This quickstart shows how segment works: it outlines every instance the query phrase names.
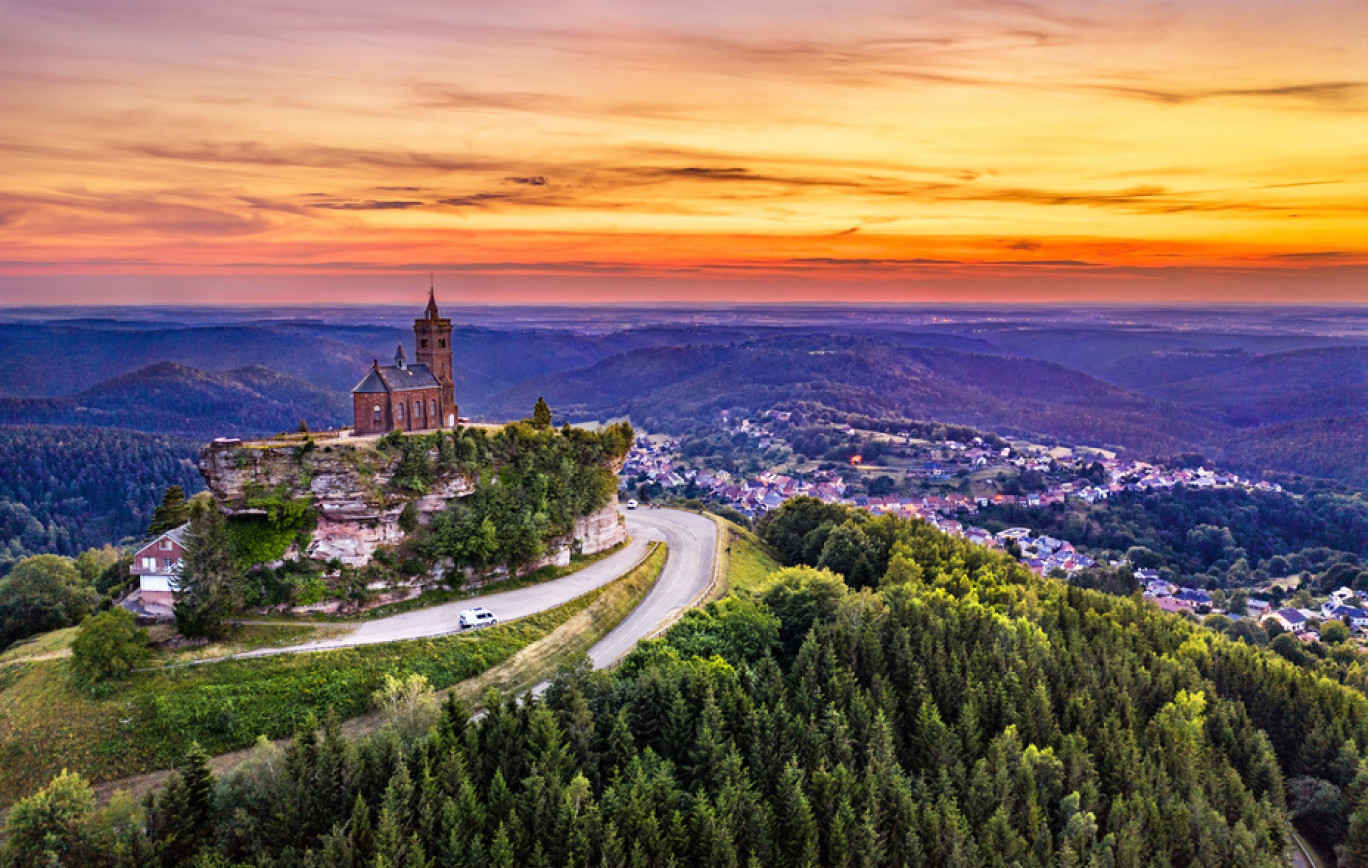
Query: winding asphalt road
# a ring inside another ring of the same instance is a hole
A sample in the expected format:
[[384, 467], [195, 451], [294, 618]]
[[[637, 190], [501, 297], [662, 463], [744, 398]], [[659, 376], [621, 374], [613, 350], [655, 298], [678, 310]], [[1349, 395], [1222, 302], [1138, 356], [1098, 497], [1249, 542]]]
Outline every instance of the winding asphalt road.
[[611, 665], [631, 650], [641, 640], [651, 636], [699, 598], [711, 582], [716, 552], [716, 523], [704, 516], [674, 509], [641, 509], [624, 512], [632, 542], [622, 550], [569, 576], [529, 587], [464, 600], [365, 622], [343, 635], [292, 646], [259, 649], [232, 656], [242, 658], [309, 652], [445, 635], [459, 631], [459, 611], [479, 605], [488, 608], [504, 623], [561, 605], [621, 577], [644, 558], [650, 541], [661, 540], [668, 546], [667, 561], [656, 584], [643, 602], [589, 652], [596, 668]]
[[639, 509], [625, 513], [629, 530], [635, 539], [646, 537], [664, 540], [668, 549], [667, 560], [659, 579], [646, 598], [613, 630], [590, 649], [589, 655], [596, 669], [611, 666], [632, 650], [637, 643], [655, 634], [698, 600], [711, 584], [715, 565], [718, 524], [705, 516], [683, 511], [663, 509]]

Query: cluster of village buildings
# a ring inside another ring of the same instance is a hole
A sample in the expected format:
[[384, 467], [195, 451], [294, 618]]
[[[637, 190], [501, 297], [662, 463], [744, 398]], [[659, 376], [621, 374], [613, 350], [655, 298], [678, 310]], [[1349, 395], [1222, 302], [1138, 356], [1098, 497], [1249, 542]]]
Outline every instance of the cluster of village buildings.
[[[1050, 475], [1045, 488], [1036, 492], [974, 496], [959, 492], [874, 496], [853, 494], [839, 472], [825, 469], [796, 477], [769, 470], [743, 479], [727, 472], [683, 467], [678, 458], [680, 440], [639, 437], [622, 470], [624, 489], [645, 480], [675, 494], [688, 490], [699, 498], [727, 506], [753, 519], [779, 506], [792, 497], [807, 496], [880, 514], [891, 514], [925, 520], [942, 531], [982, 545], [1002, 548], [1014, 542], [1022, 563], [1042, 575], [1057, 570], [1069, 573], [1096, 565], [1066, 541], [1034, 536], [1027, 528], [1011, 528], [995, 535], [966, 521], [981, 509], [993, 505], [1043, 507], [1073, 499], [1094, 503], [1124, 491], [1144, 491], [1184, 486], [1196, 488], [1236, 487], [1280, 491], [1279, 485], [1245, 479], [1238, 474], [1201, 468], [1170, 468], [1150, 463], [1102, 456], [1075, 462], [1072, 448], [1035, 446], [992, 448], [977, 436], [966, 443], [948, 440], [930, 445], [925, 452], [936, 460], [914, 461], [905, 467], [907, 476], [935, 483], [949, 482], [960, 469], [1034, 471]], [[721, 419], [722, 429], [755, 438], [761, 450], [782, 441], [766, 426], [766, 417], [783, 418], [786, 414], [769, 411], [759, 421]], [[1079, 472], [1095, 463], [1103, 467], [1104, 477], [1061, 479], [1061, 467], [1076, 467]], [[856, 433], [849, 425], [837, 426], [835, 433], [849, 435]], [[908, 431], [893, 435], [906, 443]]]
[[1208, 591], [1191, 587], [1178, 587], [1161, 579], [1156, 570], [1142, 569], [1134, 572], [1145, 588], [1143, 596], [1164, 611], [1171, 613], [1205, 615], [1215, 613], [1225, 614], [1233, 619], [1248, 618], [1260, 623], [1275, 622], [1285, 631], [1306, 642], [1319, 641], [1319, 624], [1331, 620], [1341, 621], [1355, 633], [1368, 634], [1368, 591], [1356, 591], [1345, 586], [1335, 590], [1324, 600], [1319, 609], [1287, 607], [1275, 609], [1269, 601], [1255, 598], [1247, 599], [1245, 614], [1223, 612], [1215, 607]]

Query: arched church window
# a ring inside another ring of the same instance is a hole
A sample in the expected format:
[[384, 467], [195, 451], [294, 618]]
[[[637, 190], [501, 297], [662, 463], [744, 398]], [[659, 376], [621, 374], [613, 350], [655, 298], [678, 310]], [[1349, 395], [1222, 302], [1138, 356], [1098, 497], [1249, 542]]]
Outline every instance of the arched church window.
[[397, 414], [399, 419], [404, 419], [404, 412], [405, 404], [401, 401], [397, 406]]
[[380, 422], [382, 419], [382, 413], [380, 405], [377, 404], [373, 406], [373, 422]]

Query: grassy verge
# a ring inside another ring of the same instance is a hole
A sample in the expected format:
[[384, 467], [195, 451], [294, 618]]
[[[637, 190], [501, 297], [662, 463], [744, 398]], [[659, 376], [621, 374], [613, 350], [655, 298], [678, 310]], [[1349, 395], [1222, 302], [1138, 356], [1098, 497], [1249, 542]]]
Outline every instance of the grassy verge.
[[475, 677], [459, 683], [452, 688], [463, 701], [473, 706], [487, 689], [495, 688], [505, 693], [516, 693], [530, 688], [552, 677], [565, 662], [581, 653], [585, 653], [610, 632], [641, 603], [654, 586], [663, 568], [667, 555], [666, 546], [655, 542], [648, 557], [632, 571], [605, 588], [603, 593], [587, 608], [568, 620], [548, 636], [524, 648], [508, 660]]
[[272, 613], [265, 615], [253, 615], [243, 619], [255, 622], [265, 621], [323, 623], [352, 623], [386, 617], [465, 599], [524, 588], [565, 577], [579, 571], [624, 549], [630, 541], [625, 541], [609, 549], [590, 555], [573, 555], [569, 566], [546, 566], [525, 575], [470, 588], [428, 590], [414, 598], [384, 605], [356, 613], [343, 615]]
[[[228, 636], [220, 641], [204, 645], [193, 645], [175, 649], [162, 649], [145, 665], [150, 666], [182, 664], [199, 660], [234, 655], [261, 648], [289, 646], [332, 637], [347, 632], [349, 628], [342, 626], [315, 626], [283, 622], [278, 624], [247, 624], [233, 626]], [[175, 628], [168, 624], [149, 627], [149, 638], [155, 643], [175, 636]]]
[[767, 577], [782, 566], [765, 543], [754, 534], [733, 523], [723, 520], [718, 531], [725, 535], [720, 551], [720, 584], [726, 587], [718, 589], [722, 595], [729, 593], [745, 593], [758, 590], [763, 586]]
[[476, 633], [315, 653], [251, 659], [137, 673], [97, 697], [71, 686], [65, 659], [20, 662], [0, 668], [0, 806], [5, 806], [43, 785], [63, 767], [80, 772], [95, 781], [107, 780], [172, 765], [194, 739], [214, 754], [250, 745], [259, 733], [273, 738], [289, 735], [310, 716], [321, 718], [330, 709], [343, 719], [361, 714], [385, 673], [419, 672], [438, 690], [473, 677], [505, 661], [591, 607], [616, 582], [546, 612]]

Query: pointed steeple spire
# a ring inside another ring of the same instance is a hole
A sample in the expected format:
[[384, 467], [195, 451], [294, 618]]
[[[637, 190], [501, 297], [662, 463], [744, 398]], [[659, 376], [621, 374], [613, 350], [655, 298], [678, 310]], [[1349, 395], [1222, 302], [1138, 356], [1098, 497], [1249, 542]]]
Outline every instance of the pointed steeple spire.
[[439, 315], [437, 305], [435, 301], [435, 289], [434, 287], [432, 274], [430, 271], [430, 288], [429, 299], [426, 310], [426, 318], [432, 320], [438, 319]]

